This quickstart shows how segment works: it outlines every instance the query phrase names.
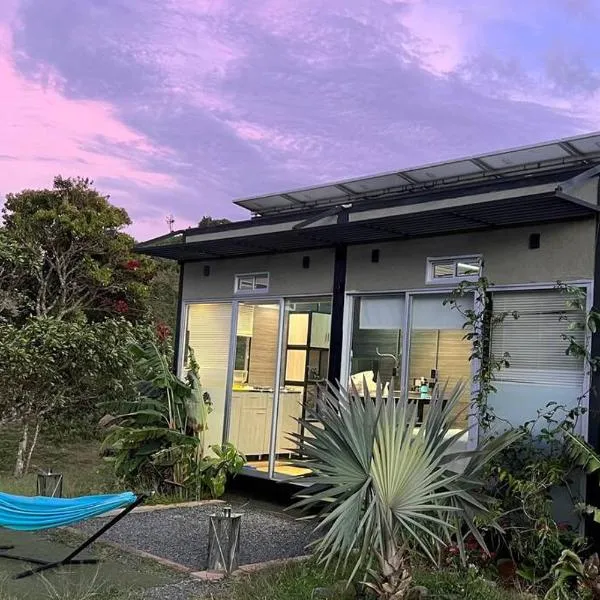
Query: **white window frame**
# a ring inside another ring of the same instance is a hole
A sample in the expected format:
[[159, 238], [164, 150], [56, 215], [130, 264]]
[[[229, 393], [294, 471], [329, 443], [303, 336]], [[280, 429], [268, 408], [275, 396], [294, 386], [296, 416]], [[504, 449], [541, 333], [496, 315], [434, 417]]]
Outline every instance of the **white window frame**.
[[[248, 296], [268, 294], [270, 286], [270, 273], [265, 271], [266, 272], [258, 272], [238, 274], [234, 275], [234, 296]], [[252, 279], [252, 289], [240, 289], [239, 286], [241, 279]], [[266, 278], [267, 284], [265, 288], [257, 288], [256, 286], [258, 278]]]
[[[434, 257], [428, 257], [426, 261], [426, 284], [435, 284], [439, 285], [460, 283], [462, 281], [476, 281], [483, 275], [483, 256], [480, 254], [468, 254], [470, 255]], [[458, 264], [463, 261], [479, 261], [480, 269], [479, 273], [471, 275], [465, 275], [461, 276], [457, 274]], [[434, 269], [437, 264], [452, 262], [454, 266], [454, 276], [450, 277], [440, 277], [436, 278], [434, 275]]]

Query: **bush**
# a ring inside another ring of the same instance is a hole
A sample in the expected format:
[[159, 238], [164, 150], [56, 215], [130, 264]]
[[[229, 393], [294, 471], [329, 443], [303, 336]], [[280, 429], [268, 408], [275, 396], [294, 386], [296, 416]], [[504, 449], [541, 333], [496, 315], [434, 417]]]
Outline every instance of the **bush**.
[[203, 392], [197, 376], [193, 370], [188, 374], [187, 381], [182, 381], [171, 372], [169, 356], [153, 341], [131, 347], [131, 351], [136, 358], [136, 368], [140, 377], [135, 398], [120, 404], [123, 411], [116, 415], [105, 415], [101, 421], [102, 427], [108, 430], [103, 445], [105, 452], [109, 453], [107, 459], [113, 462], [116, 476], [130, 485], [169, 494], [175, 492], [185, 498], [197, 498], [207, 495], [218, 497], [224, 493], [227, 477], [239, 473], [246, 459], [230, 444], [205, 448], [205, 438], [211, 410], [210, 400]]

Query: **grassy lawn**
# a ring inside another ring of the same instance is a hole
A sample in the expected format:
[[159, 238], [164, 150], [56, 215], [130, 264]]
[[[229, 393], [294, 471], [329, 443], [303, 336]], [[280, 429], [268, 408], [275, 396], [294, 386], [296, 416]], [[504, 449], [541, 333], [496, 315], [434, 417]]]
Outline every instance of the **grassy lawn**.
[[[234, 579], [226, 596], [217, 596], [218, 600], [271, 600], [275, 599], [296, 600], [310, 600], [313, 589], [317, 587], [328, 587], [336, 578], [311, 562], [292, 564], [286, 567], [265, 571], [249, 577]], [[470, 579], [463, 574], [451, 571], [437, 572], [422, 570], [415, 574], [415, 584], [427, 587], [431, 598], [437, 598], [441, 600], [519, 600], [532, 599], [532, 595], [526, 596], [513, 591], [503, 589], [497, 585], [481, 579]], [[344, 587], [341, 581], [335, 592], [335, 600], [344, 600]], [[209, 597], [201, 597], [197, 600], [213, 600]]]
[[37, 469], [50, 469], [64, 474], [63, 491], [65, 496], [73, 496], [111, 492], [119, 489], [111, 471], [111, 465], [105, 462], [99, 455], [100, 442], [90, 441], [59, 445], [41, 435], [32, 457], [30, 473], [23, 478], [17, 479], [13, 476], [14, 465], [19, 436], [19, 432], [12, 428], [1, 428], [0, 433], [0, 492], [34, 496], [36, 489]]

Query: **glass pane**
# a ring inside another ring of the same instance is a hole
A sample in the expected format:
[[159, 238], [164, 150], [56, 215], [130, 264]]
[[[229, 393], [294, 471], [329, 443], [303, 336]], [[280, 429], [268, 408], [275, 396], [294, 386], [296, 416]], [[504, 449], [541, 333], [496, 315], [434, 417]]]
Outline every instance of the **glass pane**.
[[268, 274], [258, 274], [260, 275], [256, 275], [254, 283], [256, 291], [257, 290], [264, 290], [268, 289], [269, 282], [269, 278]]
[[351, 347], [351, 367], [350, 372], [351, 380], [361, 394], [365, 395], [364, 384], [365, 379], [369, 394], [374, 395], [378, 376], [385, 387], [394, 376], [396, 390], [401, 389], [401, 362], [402, 340], [401, 324], [404, 320], [405, 302], [404, 295], [398, 295], [375, 298], [362, 298], [356, 299]]
[[252, 277], [241, 277], [239, 278], [238, 279], [238, 290], [246, 290], [244, 291], [253, 290], [254, 288], [254, 278]]
[[438, 262], [433, 264], [433, 278], [446, 278], [455, 277], [455, 265], [454, 261], [449, 261], [447, 262]]
[[[488, 400], [496, 415], [508, 423], [516, 425], [536, 419], [538, 412], [542, 414], [549, 410], [548, 403], [552, 402], [569, 410], [576, 407], [582, 398], [584, 378], [584, 362], [581, 357], [566, 354], [568, 342], [563, 338], [573, 336], [578, 344], [585, 344], [585, 332], [576, 325], [585, 322], [585, 314], [566, 305], [569, 297], [556, 290], [531, 290], [527, 291], [496, 292], [492, 294], [493, 309], [496, 316], [515, 311], [520, 315], [516, 321], [510, 314], [494, 327], [492, 334], [491, 353], [497, 359], [508, 353], [509, 366], [500, 370], [496, 375], [496, 392]], [[540, 426], [545, 424], [544, 419], [537, 419]], [[557, 418], [563, 418], [561, 413]]]
[[479, 275], [481, 270], [480, 259], [465, 259], [465, 260], [457, 262], [457, 277], [466, 276], [475, 276]]
[[236, 345], [235, 370], [244, 372], [244, 375], [241, 381], [233, 379], [235, 383], [246, 383], [250, 356], [250, 347], [251, 337], [242, 336], [238, 335]]
[[189, 346], [199, 367], [199, 376], [203, 392], [207, 394], [212, 407], [212, 411], [208, 419], [208, 428], [206, 440], [207, 445], [221, 444], [223, 439], [223, 430], [229, 356], [231, 321], [232, 307], [231, 303], [218, 303], [214, 304], [195, 304], [188, 306], [187, 337]]
[[[273, 414], [273, 405], [278, 345], [279, 313], [279, 304], [262, 304], [240, 303], [238, 315], [238, 329], [249, 330], [250, 335], [237, 337], [235, 362], [236, 368], [233, 382], [229, 434], [229, 440], [248, 458], [247, 466], [267, 474]], [[244, 364], [245, 369], [237, 369]]]
[[288, 349], [286, 359], [285, 380], [292, 382], [302, 382], [305, 380], [306, 368], [306, 358], [307, 354], [306, 350], [302, 350]]
[[[409, 401], [417, 403], [419, 414], [423, 417], [427, 411], [434, 386], [438, 384], [450, 394], [458, 382], [462, 380], [466, 384], [456, 411], [457, 419], [456, 428], [464, 428], [467, 423], [471, 389], [471, 364], [469, 359], [471, 352], [471, 343], [464, 339], [465, 332], [462, 326], [464, 319], [458, 310], [443, 305], [444, 296], [439, 295], [413, 296], [410, 341], [408, 395]], [[463, 299], [464, 308], [472, 306], [473, 299]]]

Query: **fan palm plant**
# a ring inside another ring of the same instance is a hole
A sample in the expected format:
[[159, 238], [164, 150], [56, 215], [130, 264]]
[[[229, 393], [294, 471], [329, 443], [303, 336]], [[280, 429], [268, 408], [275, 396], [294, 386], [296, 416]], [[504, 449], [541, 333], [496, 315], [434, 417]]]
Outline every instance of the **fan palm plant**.
[[322, 534], [316, 545], [317, 556], [325, 563], [339, 566], [353, 563], [352, 578], [360, 571], [379, 575], [374, 578], [381, 598], [402, 598], [408, 587], [410, 549], [415, 549], [435, 561], [440, 549], [454, 537], [461, 542], [465, 530], [470, 531], [484, 544], [474, 524], [474, 515], [486, 509], [486, 499], [477, 492], [483, 487], [478, 477], [487, 461], [518, 437], [518, 432], [508, 432], [473, 451], [456, 451], [456, 442], [468, 431], [463, 428], [456, 429], [456, 413], [463, 386], [459, 383], [448, 396], [443, 388], [435, 388], [428, 413], [418, 428], [416, 405], [383, 395], [379, 381], [372, 401], [363, 399], [354, 387], [348, 391], [329, 387], [322, 390], [316, 409], [300, 421], [303, 433], [293, 435], [299, 453], [304, 459], [301, 464], [312, 471], [305, 477], [308, 487], [298, 495], [297, 508], [319, 509], [321, 520], [316, 530]]

